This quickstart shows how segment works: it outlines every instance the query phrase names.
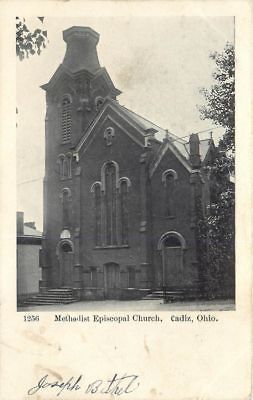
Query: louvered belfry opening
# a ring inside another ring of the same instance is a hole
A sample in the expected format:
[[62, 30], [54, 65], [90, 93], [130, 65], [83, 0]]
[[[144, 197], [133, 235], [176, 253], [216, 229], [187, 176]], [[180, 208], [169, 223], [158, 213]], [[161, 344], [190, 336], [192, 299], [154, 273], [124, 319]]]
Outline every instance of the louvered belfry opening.
[[71, 118], [71, 103], [70, 98], [66, 96], [66, 97], [63, 98], [62, 103], [62, 142], [63, 144], [66, 143], [70, 142], [71, 138], [71, 127], [72, 123]]

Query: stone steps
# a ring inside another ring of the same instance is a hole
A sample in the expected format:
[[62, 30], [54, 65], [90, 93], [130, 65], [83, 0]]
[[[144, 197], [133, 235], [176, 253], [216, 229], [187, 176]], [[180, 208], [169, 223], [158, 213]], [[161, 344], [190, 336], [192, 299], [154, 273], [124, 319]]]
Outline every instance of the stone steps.
[[198, 288], [168, 288], [167, 290], [166, 288], [166, 293], [162, 290], [160, 289], [154, 290], [149, 294], [144, 297], [143, 296], [143, 300], [155, 300], [162, 299], [166, 302], [182, 301], [193, 300], [199, 299], [201, 296]]
[[61, 289], [50, 289], [45, 292], [41, 292], [28, 298], [22, 302], [23, 307], [24, 306], [37, 305], [43, 305], [64, 304], [69, 304], [78, 301], [73, 291], [73, 289], [69, 288], [63, 288]]

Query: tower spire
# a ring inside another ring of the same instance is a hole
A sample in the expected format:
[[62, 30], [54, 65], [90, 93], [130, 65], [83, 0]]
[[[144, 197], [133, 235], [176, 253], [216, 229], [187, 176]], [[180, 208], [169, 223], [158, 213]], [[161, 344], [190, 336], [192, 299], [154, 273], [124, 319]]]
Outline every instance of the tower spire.
[[77, 72], [81, 70], [86, 70], [92, 73], [94, 73], [100, 69], [100, 64], [98, 59], [97, 50], [96, 46], [99, 40], [99, 34], [92, 29], [88, 27], [74, 26], [64, 31], [63, 32], [63, 38], [67, 45], [66, 53], [63, 61], [63, 65], [72, 72]]

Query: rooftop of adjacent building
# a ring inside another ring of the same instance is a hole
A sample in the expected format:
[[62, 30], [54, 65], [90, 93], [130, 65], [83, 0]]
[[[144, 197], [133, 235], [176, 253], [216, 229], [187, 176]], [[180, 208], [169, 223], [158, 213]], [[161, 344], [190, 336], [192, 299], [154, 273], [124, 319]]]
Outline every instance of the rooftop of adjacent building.
[[18, 211], [17, 212], [17, 237], [21, 237], [22, 236], [41, 238], [43, 233], [36, 229], [35, 222], [24, 222], [24, 212]]

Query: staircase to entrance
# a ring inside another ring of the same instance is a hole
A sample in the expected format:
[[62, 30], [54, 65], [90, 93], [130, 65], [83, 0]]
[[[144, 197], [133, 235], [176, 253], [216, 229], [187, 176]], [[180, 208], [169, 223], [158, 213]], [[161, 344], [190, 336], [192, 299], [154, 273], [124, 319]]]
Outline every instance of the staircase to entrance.
[[45, 292], [41, 292], [28, 298], [22, 302], [22, 306], [41, 305], [67, 304], [72, 303], [78, 301], [78, 299], [74, 292], [72, 288], [57, 288], [53, 289], [49, 289]]
[[161, 288], [153, 289], [152, 292], [143, 297], [143, 300], [155, 300], [162, 299], [166, 302], [188, 301], [192, 301], [197, 300], [204, 297], [204, 296], [200, 291], [198, 287], [185, 288], [171, 287], [169, 288], [165, 288], [167, 289]]

